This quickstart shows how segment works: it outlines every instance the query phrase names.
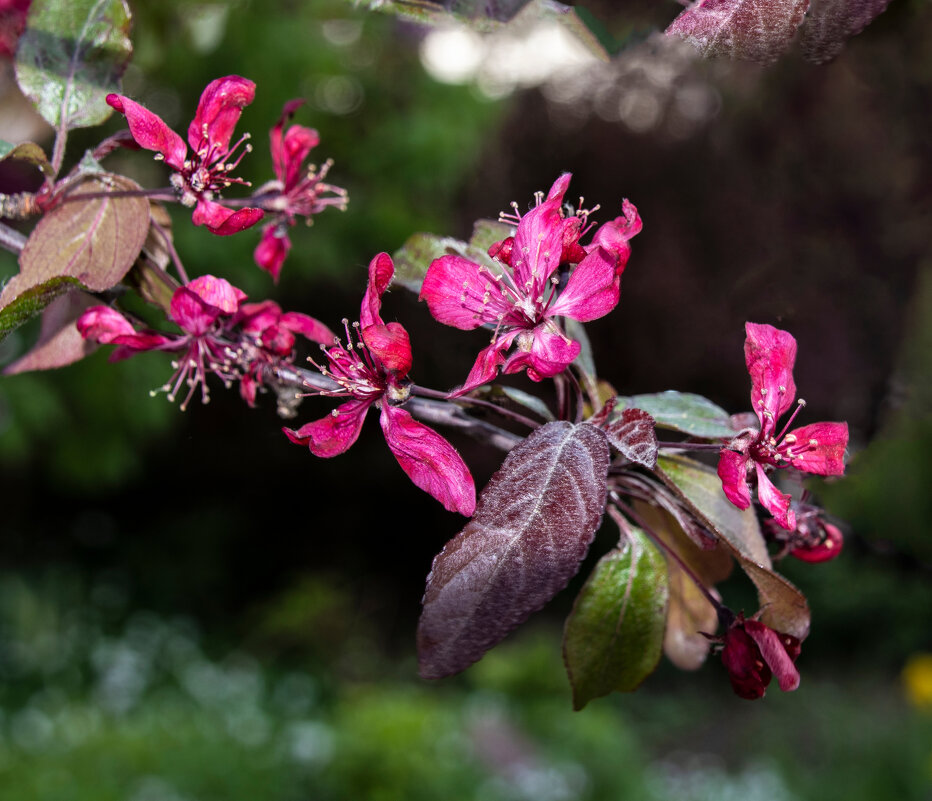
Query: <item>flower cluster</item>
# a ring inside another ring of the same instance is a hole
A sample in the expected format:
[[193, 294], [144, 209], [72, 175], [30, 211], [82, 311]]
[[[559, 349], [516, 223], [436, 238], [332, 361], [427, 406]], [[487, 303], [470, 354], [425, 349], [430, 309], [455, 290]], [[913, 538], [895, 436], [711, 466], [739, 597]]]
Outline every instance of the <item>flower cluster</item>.
[[453, 446], [430, 428], [416, 421], [400, 406], [409, 398], [411, 382], [408, 375], [412, 366], [412, 355], [408, 333], [398, 322], [385, 323], [381, 316], [381, 300], [394, 275], [394, 266], [388, 254], [381, 253], [369, 265], [369, 279], [354, 334], [345, 319], [346, 345], [336, 339], [324, 351], [326, 365], [317, 365], [321, 374], [333, 382], [333, 388], [319, 391], [320, 395], [350, 398], [327, 415], [296, 430], [282, 429], [291, 441], [306, 446], [318, 457], [332, 457], [343, 453], [357, 440], [368, 410], [374, 406], [380, 409], [380, 423], [388, 446], [404, 471], [416, 485], [441, 502], [448, 509], [470, 517], [475, 509], [475, 486], [469, 470]]
[[753, 473], [756, 480], [758, 501], [772, 514], [779, 525], [789, 531], [796, 529], [796, 517], [791, 505], [791, 496], [779, 491], [767, 474], [773, 469], [793, 468], [799, 471], [823, 476], [840, 475], [844, 472], [844, 455], [848, 440], [847, 423], [814, 423], [786, 432], [805, 402], [800, 400], [794, 413], [778, 433], [777, 422], [792, 406], [797, 392], [792, 374], [797, 348], [796, 341], [789, 333], [767, 325], [747, 322], [746, 329], [745, 357], [752, 384], [751, 397], [752, 407], [760, 423], [759, 430], [748, 429], [737, 436], [720, 455], [718, 470], [726, 497], [739, 508], [747, 509], [751, 502], [748, 478]]
[[98, 343], [118, 345], [110, 357], [111, 361], [127, 358], [143, 351], [158, 350], [182, 354], [173, 362], [175, 372], [162, 388], [173, 402], [185, 386], [187, 391], [180, 407], [185, 410], [197, 387], [201, 386], [202, 402], [209, 402], [207, 375], [212, 373], [218, 376], [228, 388], [238, 379], [241, 383], [241, 394], [251, 405], [254, 401], [262, 365], [291, 357], [296, 332], [315, 342], [331, 341], [333, 335], [327, 327], [307, 315], [295, 313], [282, 314], [276, 303], [244, 304], [245, 294], [224, 279], [205, 274], [174, 291], [169, 308], [169, 317], [183, 332], [173, 336], [151, 331], [137, 332], [134, 325], [124, 316], [109, 306], [94, 306], [85, 311], [77, 321], [77, 329], [84, 338]]
[[621, 279], [631, 249], [628, 240], [641, 230], [641, 222], [634, 205], [625, 200], [622, 216], [601, 226], [588, 245], [580, 245], [580, 239], [589, 229], [587, 210], [566, 217], [562, 201], [572, 175], [567, 173], [557, 179], [545, 199], [538, 194], [536, 207], [521, 217], [515, 204], [517, 226], [515, 234], [489, 248], [492, 264], [479, 264], [457, 255], [446, 255], [432, 262], [425, 277], [420, 295], [437, 321], [467, 331], [486, 325], [495, 330], [490, 345], [479, 354], [464, 384], [451, 395], [461, 395], [494, 379], [500, 369], [505, 373], [516, 373], [526, 369], [530, 379], [537, 381], [560, 374], [580, 354], [580, 344], [567, 335], [559, 319], [565, 317], [584, 322], [602, 317], [618, 305]]

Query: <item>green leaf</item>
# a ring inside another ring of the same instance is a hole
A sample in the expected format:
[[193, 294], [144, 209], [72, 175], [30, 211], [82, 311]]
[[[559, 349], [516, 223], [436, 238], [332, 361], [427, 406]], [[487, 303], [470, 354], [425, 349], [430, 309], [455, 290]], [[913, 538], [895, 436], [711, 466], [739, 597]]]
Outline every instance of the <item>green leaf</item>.
[[107, 119], [113, 111], [105, 102], [106, 94], [120, 91], [120, 79], [132, 56], [132, 46], [129, 36], [131, 17], [127, 0], [33, 0], [27, 21], [27, 26], [20, 40], [16, 56], [16, 77], [22, 91], [33, 103], [41, 115], [55, 128], [69, 129], [98, 125]]
[[416, 293], [420, 293], [424, 277], [432, 261], [445, 255], [458, 255], [470, 261], [484, 266], [496, 273], [501, 271], [501, 265], [490, 258], [485, 250], [454, 238], [425, 233], [416, 233], [410, 237], [400, 249], [394, 253], [392, 257], [395, 264], [395, 282]]
[[515, 234], [515, 227], [507, 223], [496, 220], [480, 219], [474, 223], [473, 233], [468, 244], [472, 247], [486, 252], [493, 245]]
[[555, 420], [555, 416], [545, 402], [536, 396], [530, 394], [519, 389], [503, 385], [494, 384], [491, 388], [490, 394], [494, 396], [498, 394], [502, 395], [511, 401], [533, 412], [549, 422]]
[[0, 161], [10, 159], [24, 161], [34, 164], [47, 176], [53, 175], [54, 171], [46, 156], [44, 150], [37, 144], [30, 142], [14, 145], [5, 141], [0, 141]]
[[573, 692], [574, 709], [581, 710], [591, 699], [617, 691], [634, 691], [657, 665], [663, 644], [668, 598], [668, 578], [666, 560], [640, 529], [633, 529], [624, 548], [611, 551], [599, 561], [577, 598], [566, 624], [564, 639], [564, 658]]
[[14, 297], [0, 309], [0, 341], [6, 338], [8, 334], [40, 313], [54, 300], [74, 288], [83, 286], [76, 279], [68, 277], [57, 277], [30, 287]]
[[742, 511], [736, 508], [725, 496], [716, 472], [710, 467], [681, 456], [665, 456], [658, 459], [657, 474], [686, 504], [696, 517], [730, 549], [746, 573], [757, 587], [763, 623], [777, 630], [804, 640], [809, 631], [810, 615], [806, 599], [799, 590], [783, 577], [773, 572], [771, 562], [753, 507]]
[[655, 418], [657, 426], [704, 438], [733, 438], [737, 432], [730, 425], [728, 413], [708, 399], [696, 394], [672, 391], [618, 398], [616, 405], [616, 414], [625, 408], [641, 408]]

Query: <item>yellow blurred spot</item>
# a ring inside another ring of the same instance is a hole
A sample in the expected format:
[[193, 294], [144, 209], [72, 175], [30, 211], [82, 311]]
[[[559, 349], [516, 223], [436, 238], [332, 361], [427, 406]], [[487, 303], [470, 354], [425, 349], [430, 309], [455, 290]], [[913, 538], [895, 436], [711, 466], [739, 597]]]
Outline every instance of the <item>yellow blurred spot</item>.
[[902, 675], [908, 700], [915, 706], [928, 711], [932, 711], [932, 653], [914, 654], [907, 662]]

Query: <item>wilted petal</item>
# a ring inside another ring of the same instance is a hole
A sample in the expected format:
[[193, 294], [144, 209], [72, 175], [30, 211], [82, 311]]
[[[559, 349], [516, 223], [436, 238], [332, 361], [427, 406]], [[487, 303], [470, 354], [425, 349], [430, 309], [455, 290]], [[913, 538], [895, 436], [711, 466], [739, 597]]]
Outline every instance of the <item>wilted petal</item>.
[[187, 149], [181, 137], [176, 133], [157, 115], [151, 112], [127, 97], [110, 93], [106, 98], [108, 105], [126, 116], [129, 129], [135, 141], [143, 148], [161, 153], [166, 163], [177, 171], [183, 169]]
[[224, 153], [229, 150], [230, 139], [244, 107], [253, 101], [255, 93], [255, 83], [239, 76], [232, 75], [216, 79], [209, 83], [202, 93], [195, 116], [188, 129], [188, 143], [194, 151], [200, 151], [207, 142], [219, 153]]
[[196, 225], [205, 225], [213, 234], [223, 236], [235, 234], [254, 225], [264, 217], [264, 213], [261, 209], [248, 207], [234, 211], [216, 202], [204, 199], [199, 199], [192, 215], [192, 222]]
[[751, 502], [750, 492], [747, 481], [747, 467], [748, 457], [744, 454], [724, 448], [720, 454], [717, 472], [722, 482], [724, 493], [732, 503], [740, 509], [747, 509]]
[[805, 562], [816, 563], [832, 560], [841, 553], [843, 545], [843, 534], [836, 526], [822, 522], [821, 527], [824, 537], [823, 541], [816, 545], [799, 547], [790, 551], [790, 555]]
[[386, 253], [380, 253], [371, 260], [369, 267], [369, 277], [365, 294], [361, 306], [359, 323], [363, 329], [370, 326], [384, 324], [380, 314], [382, 296], [389, 286], [394, 274], [394, 267], [391, 257]]
[[780, 687], [785, 692], [797, 689], [800, 682], [800, 676], [794, 664], [795, 657], [799, 652], [799, 641], [795, 638], [777, 632], [756, 620], [747, 620], [744, 624], [745, 629], [756, 644], [764, 661], [777, 679]]
[[281, 429], [292, 442], [309, 447], [310, 451], [319, 457], [328, 458], [344, 453], [358, 438], [367, 411], [373, 400], [353, 399], [337, 407], [325, 417], [307, 424], [296, 430], [285, 428]]
[[[464, 330], [472, 330], [486, 323], [496, 323], [499, 316], [510, 308], [510, 304], [503, 305], [500, 292], [494, 282], [477, 264], [459, 256], [447, 255], [434, 260], [429, 266], [422, 285], [419, 299], [426, 301], [433, 317], [439, 322]], [[488, 301], [484, 302], [487, 291], [489, 296]]]
[[400, 465], [415, 485], [427, 492], [443, 504], [446, 509], [471, 517], [476, 506], [474, 482], [469, 470], [456, 450], [448, 441], [428, 427], [414, 420], [408, 412], [383, 402], [380, 422], [388, 445]]
[[277, 284], [281, 269], [291, 247], [291, 242], [285, 227], [274, 223], [264, 226], [261, 239], [254, 251], [254, 260], [259, 267], [270, 274]]
[[807, 425], [791, 431], [783, 441], [795, 436], [796, 441], [791, 447], [793, 451], [800, 450], [809, 442], [809, 450], [805, 450], [792, 460], [792, 465], [802, 471], [819, 475], [842, 475], [844, 471], [844, 455], [848, 441], [848, 423], [824, 422]]
[[366, 346], [388, 372], [392, 372], [397, 378], [404, 378], [412, 368], [412, 353], [408, 334], [401, 324], [393, 322], [386, 325], [378, 324], [361, 329], [361, 335]]
[[547, 311], [547, 316], [567, 316], [582, 322], [590, 321], [604, 316], [618, 305], [620, 290], [614, 267], [614, 261], [608, 252], [600, 247], [590, 251], [579, 265], [571, 273], [565, 288], [556, 301]]
[[796, 389], [792, 373], [798, 347], [795, 338], [789, 333], [765, 324], [756, 324], [748, 322], [746, 328], [745, 354], [747, 367], [752, 381], [751, 400], [752, 408], [761, 420], [763, 430], [767, 425], [762, 410], [768, 411], [772, 414], [771, 431], [773, 422], [787, 411], [795, 399]]
[[734, 692], [740, 697], [750, 700], [755, 700], [763, 696], [771, 679], [771, 670], [761, 657], [760, 651], [756, 643], [739, 624], [729, 629], [724, 636], [724, 647], [721, 655], [723, 664], [728, 672]]
[[773, 515], [775, 521], [783, 528], [787, 530], [793, 530], [796, 525], [795, 513], [791, 509], [791, 496], [780, 492], [767, 475], [763, 465], [755, 463], [758, 482], [757, 494], [759, 502]]

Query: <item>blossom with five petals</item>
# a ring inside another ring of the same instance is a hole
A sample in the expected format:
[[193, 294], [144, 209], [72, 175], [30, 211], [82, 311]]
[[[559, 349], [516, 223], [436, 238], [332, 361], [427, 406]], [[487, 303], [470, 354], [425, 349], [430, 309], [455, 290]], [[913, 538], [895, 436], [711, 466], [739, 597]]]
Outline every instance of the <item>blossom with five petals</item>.
[[[751, 501], [748, 477], [752, 469], [756, 474], [758, 500], [784, 529], [793, 530], [796, 526], [795, 514], [791, 507], [791, 496], [780, 492], [767, 475], [771, 469], [791, 467], [803, 472], [819, 475], [841, 475], [844, 471], [844, 455], [848, 440], [847, 423], [827, 422], [810, 424], [786, 433], [796, 412], [778, 433], [777, 422], [792, 406], [796, 393], [792, 372], [797, 348], [796, 341], [789, 333], [767, 325], [747, 322], [746, 329], [745, 357], [752, 383], [751, 402], [760, 424], [759, 431], [749, 430], [736, 437], [721, 453], [717, 470], [726, 495], [738, 508], [747, 509]], [[806, 404], [800, 399], [797, 410]]]
[[311, 165], [304, 169], [303, 164], [309, 153], [319, 142], [318, 131], [298, 125], [292, 125], [283, 133], [285, 123], [304, 101], [292, 100], [285, 104], [280, 118], [270, 132], [270, 147], [276, 180], [268, 182], [254, 193], [253, 200], [275, 219], [263, 226], [261, 241], [253, 253], [257, 266], [270, 273], [276, 282], [291, 246], [288, 228], [294, 225], [297, 217], [306, 217], [309, 223], [312, 216], [330, 205], [345, 211], [348, 197], [345, 189], [323, 182], [332, 164], [329, 160], [318, 169]]
[[495, 329], [491, 344], [480, 352], [464, 384], [451, 395], [459, 395], [494, 379], [500, 367], [504, 373], [515, 373], [525, 369], [530, 379], [537, 381], [560, 374], [580, 353], [580, 343], [567, 337], [558, 319], [565, 316], [584, 323], [605, 315], [619, 303], [620, 277], [631, 249], [627, 241], [641, 229], [635, 206], [625, 201], [624, 216], [602, 226], [589, 246], [580, 246], [579, 239], [587, 231], [587, 211], [565, 218], [562, 200], [572, 175], [564, 174], [554, 183], [545, 200], [538, 194], [536, 207], [518, 219], [515, 235], [492, 246], [489, 251], [494, 266], [476, 263], [457, 255], [445, 255], [430, 263], [420, 294], [437, 321], [468, 331], [484, 325]]
[[380, 409], [380, 422], [387, 444], [402, 468], [415, 484], [441, 502], [448, 509], [471, 517], [475, 508], [475, 486], [469, 470], [454, 447], [432, 429], [414, 420], [410, 413], [399, 407], [409, 398], [411, 381], [407, 377], [412, 365], [412, 355], [408, 333], [398, 322], [384, 323], [381, 317], [381, 299], [394, 274], [394, 266], [388, 254], [382, 252], [370, 262], [367, 289], [362, 303], [359, 322], [354, 324], [356, 341], [345, 319], [346, 345], [337, 340], [324, 351], [328, 364], [317, 369], [335, 383], [333, 388], [320, 391], [321, 395], [350, 398], [329, 414], [296, 430], [282, 428], [291, 441], [306, 446], [318, 457], [333, 457], [345, 452], [357, 439], [367, 412], [373, 405]]
[[265, 215], [260, 208], [231, 209], [216, 201], [220, 192], [235, 183], [246, 184], [242, 179], [231, 177], [230, 173], [251, 148], [248, 144], [234, 157], [238, 148], [248, 137], [248, 133], [230, 147], [233, 130], [245, 106], [253, 101], [256, 84], [242, 77], [232, 75], [213, 80], [202, 93], [195, 116], [188, 129], [187, 140], [193, 154], [189, 157], [185, 141], [157, 115], [125, 96], [116, 94], [107, 94], [106, 103], [126, 117], [130, 132], [137, 144], [146, 149], [155, 151], [174, 171], [171, 182], [183, 205], [194, 208], [192, 220], [195, 225], [205, 225], [213, 234], [224, 235], [234, 234], [257, 223]]

